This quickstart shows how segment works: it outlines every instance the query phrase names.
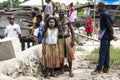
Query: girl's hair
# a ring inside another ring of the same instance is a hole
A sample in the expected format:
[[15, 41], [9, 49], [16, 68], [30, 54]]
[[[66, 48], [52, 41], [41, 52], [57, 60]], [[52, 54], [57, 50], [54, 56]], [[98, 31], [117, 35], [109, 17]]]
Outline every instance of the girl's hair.
[[47, 30], [50, 26], [49, 27], [49, 22], [52, 18], [55, 22], [55, 28], [58, 28], [58, 21], [53, 17], [52, 17], [48, 18], [48, 20], [46, 22], [46, 24], [44, 28], [43, 35], [41, 36], [44, 36]]
[[73, 6], [73, 2], [69, 4], [71, 5], [69, 6]]
[[48, 20], [46, 22], [46, 27], [49, 28], [50, 26], [49, 27], [49, 22], [52, 18], [55, 22], [55, 27], [57, 28], [58, 27], [58, 23], [56, 19], [53, 17], [52, 17], [48, 18]]

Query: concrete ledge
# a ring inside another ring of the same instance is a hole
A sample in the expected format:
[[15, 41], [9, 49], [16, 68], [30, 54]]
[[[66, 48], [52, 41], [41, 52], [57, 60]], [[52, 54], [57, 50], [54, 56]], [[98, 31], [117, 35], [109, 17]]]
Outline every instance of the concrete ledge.
[[21, 46], [20, 42], [18, 38], [5, 38], [1, 40], [0, 41], [0, 61], [5, 60], [11, 59], [16, 57], [17, 54], [21, 52]]

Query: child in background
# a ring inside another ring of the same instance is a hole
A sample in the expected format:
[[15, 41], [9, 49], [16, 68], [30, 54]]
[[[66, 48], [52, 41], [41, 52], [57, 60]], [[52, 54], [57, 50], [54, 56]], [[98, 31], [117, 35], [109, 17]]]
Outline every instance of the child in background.
[[[51, 76], [55, 77], [56, 75], [54, 72], [54, 68], [56, 68], [60, 67], [59, 56], [57, 44], [58, 36], [58, 27], [57, 29], [58, 25], [58, 24], [55, 18], [52, 17], [48, 19], [46, 23], [45, 31], [43, 33], [43, 47], [42, 45], [43, 51], [43, 65], [44, 65], [46, 69], [45, 78], [49, 79], [50, 77], [48, 76]], [[49, 74], [50, 72], [50, 75]]]
[[73, 25], [75, 17], [73, 13], [74, 13], [75, 10], [73, 6], [73, 3], [70, 3], [69, 16], [69, 20]]
[[85, 30], [87, 33], [88, 38], [89, 36], [92, 37], [93, 27], [92, 25], [93, 19], [92, 19], [88, 16], [85, 21], [85, 26], [86, 24]]
[[[42, 31], [39, 26], [40, 25], [39, 22], [36, 22], [34, 26], [34, 34], [33, 32], [34, 38], [34, 44], [36, 45], [42, 43]], [[39, 37], [37, 36], [40, 36], [39, 33], [41, 34], [41, 40], [40, 43], [38, 39]]]

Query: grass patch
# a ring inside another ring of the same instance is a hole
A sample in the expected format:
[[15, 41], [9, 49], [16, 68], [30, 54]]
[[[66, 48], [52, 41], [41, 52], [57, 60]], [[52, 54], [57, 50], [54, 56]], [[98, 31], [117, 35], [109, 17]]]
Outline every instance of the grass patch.
[[[116, 69], [120, 69], [120, 48], [115, 48], [111, 47], [110, 50], [110, 64], [111, 68]], [[89, 60], [93, 66], [93, 64], [97, 64], [99, 56], [99, 48], [97, 48], [93, 50], [91, 54], [86, 56], [85, 59], [85, 60]]]

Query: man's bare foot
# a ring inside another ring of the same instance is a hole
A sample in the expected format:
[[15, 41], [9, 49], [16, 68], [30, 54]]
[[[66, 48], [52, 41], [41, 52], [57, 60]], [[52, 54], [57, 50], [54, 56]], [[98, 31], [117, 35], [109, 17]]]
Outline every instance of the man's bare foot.
[[55, 73], [50, 74], [51, 77], [57, 77], [57, 74]]
[[69, 74], [69, 77], [74, 77], [74, 75], [71, 71]]
[[50, 79], [50, 76], [45, 76], [45, 79]]

